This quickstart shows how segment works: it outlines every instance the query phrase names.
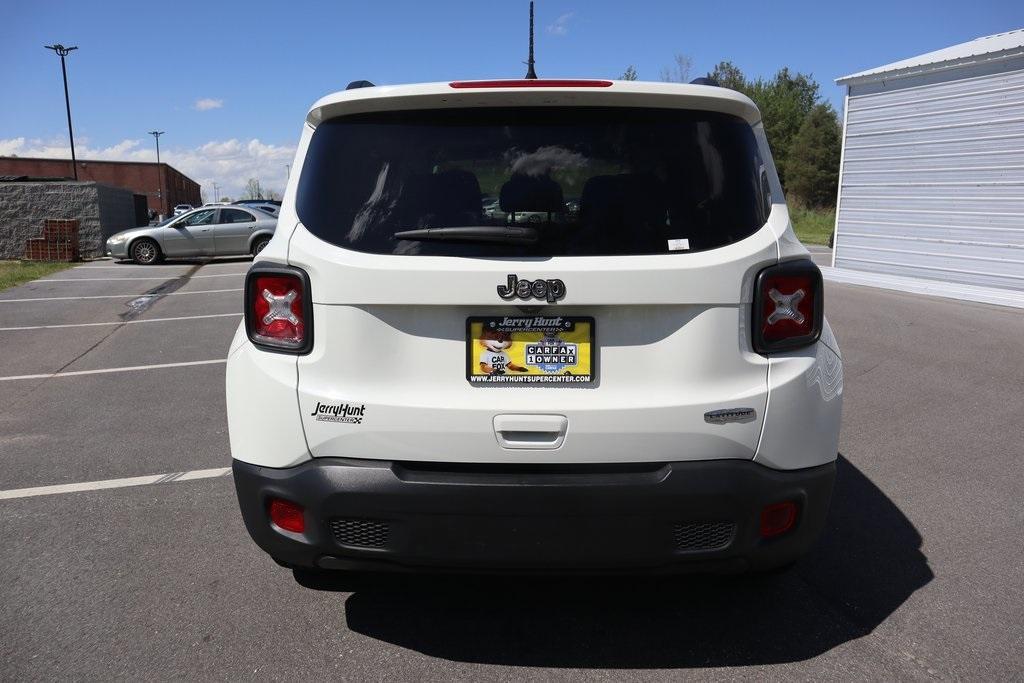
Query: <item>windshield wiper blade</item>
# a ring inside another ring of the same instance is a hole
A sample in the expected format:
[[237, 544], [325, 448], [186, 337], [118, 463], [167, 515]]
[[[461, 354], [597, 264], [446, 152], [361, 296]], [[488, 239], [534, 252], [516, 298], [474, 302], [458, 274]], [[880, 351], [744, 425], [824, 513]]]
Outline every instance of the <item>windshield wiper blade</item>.
[[524, 226], [461, 226], [457, 227], [447, 227], [416, 229], [395, 232], [392, 238], [397, 239], [424, 241], [428, 240], [451, 241], [490, 242], [517, 244], [532, 244], [538, 241], [539, 235], [536, 229]]

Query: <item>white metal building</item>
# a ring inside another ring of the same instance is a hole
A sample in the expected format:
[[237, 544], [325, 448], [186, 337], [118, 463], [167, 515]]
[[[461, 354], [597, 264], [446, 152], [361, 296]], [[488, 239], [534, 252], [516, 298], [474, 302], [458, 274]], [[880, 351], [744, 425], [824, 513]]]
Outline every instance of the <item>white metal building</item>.
[[837, 79], [837, 84], [846, 85], [845, 119], [832, 277], [842, 280], [967, 299], [1024, 306], [1024, 29], [982, 38]]

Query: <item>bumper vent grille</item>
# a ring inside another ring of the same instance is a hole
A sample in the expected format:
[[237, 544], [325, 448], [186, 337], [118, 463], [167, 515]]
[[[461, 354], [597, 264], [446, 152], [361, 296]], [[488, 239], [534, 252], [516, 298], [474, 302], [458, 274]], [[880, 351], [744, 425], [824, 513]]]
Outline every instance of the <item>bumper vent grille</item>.
[[388, 523], [368, 520], [348, 519], [335, 519], [330, 521], [329, 525], [336, 540], [343, 545], [368, 548], [382, 548], [386, 546], [388, 541], [390, 528]]
[[732, 543], [736, 530], [736, 524], [732, 522], [700, 522], [696, 523], [679, 523], [674, 525], [673, 532], [676, 550], [684, 551], [707, 551], [723, 549]]

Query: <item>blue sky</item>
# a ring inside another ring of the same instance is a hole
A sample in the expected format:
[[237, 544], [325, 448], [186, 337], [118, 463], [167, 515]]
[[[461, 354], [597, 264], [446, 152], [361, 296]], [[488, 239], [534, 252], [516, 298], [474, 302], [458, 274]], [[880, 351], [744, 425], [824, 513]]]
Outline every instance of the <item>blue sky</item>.
[[[166, 130], [161, 142], [162, 157], [208, 187], [214, 180], [234, 196], [249, 176], [257, 175], [265, 185], [281, 189], [307, 107], [319, 97], [355, 79], [392, 83], [523, 75], [526, 50], [526, 0], [460, 2], [189, 2], [117, 2], [14, 0], [5, 4], [0, 32], [0, 154], [66, 156], [67, 137], [59, 61], [43, 44], [79, 45], [67, 60], [78, 156], [150, 160], [155, 156], [149, 130]], [[840, 109], [843, 90], [831, 83], [836, 77], [986, 35], [1024, 27], [1024, 4], [1021, 0], [897, 2], [693, 2], [537, 0], [537, 72], [542, 76], [618, 77], [629, 63], [637, 66], [642, 80], [655, 80], [678, 52], [693, 57], [693, 75], [700, 75], [724, 58], [735, 62], [746, 74], [769, 76], [782, 66], [813, 74], [822, 84], [822, 93]]]

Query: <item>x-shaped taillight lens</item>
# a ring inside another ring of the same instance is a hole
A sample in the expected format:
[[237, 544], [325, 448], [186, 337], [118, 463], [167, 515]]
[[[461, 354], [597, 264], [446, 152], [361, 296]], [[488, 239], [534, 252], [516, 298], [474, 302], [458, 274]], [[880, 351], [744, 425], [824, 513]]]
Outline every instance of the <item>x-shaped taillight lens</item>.
[[753, 308], [753, 345], [755, 350], [762, 353], [794, 349], [811, 344], [817, 340], [823, 323], [823, 292], [820, 270], [811, 261], [801, 260], [788, 262], [769, 267], [759, 273], [756, 280]]
[[247, 307], [246, 311], [248, 336], [257, 345], [271, 349], [292, 352], [301, 352], [307, 349], [309, 340], [308, 336], [310, 307], [307, 297], [306, 279], [299, 274], [286, 271], [282, 267], [281, 272], [253, 272], [248, 275], [246, 291]]
[[773, 303], [775, 308], [768, 316], [766, 321], [769, 326], [773, 325], [783, 320], [791, 320], [800, 325], [805, 321], [805, 317], [799, 309], [799, 305], [806, 295], [804, 289], [798, 289], [789, 294], [785, 294], [772, 287], [768, 293], [769, 298]]

